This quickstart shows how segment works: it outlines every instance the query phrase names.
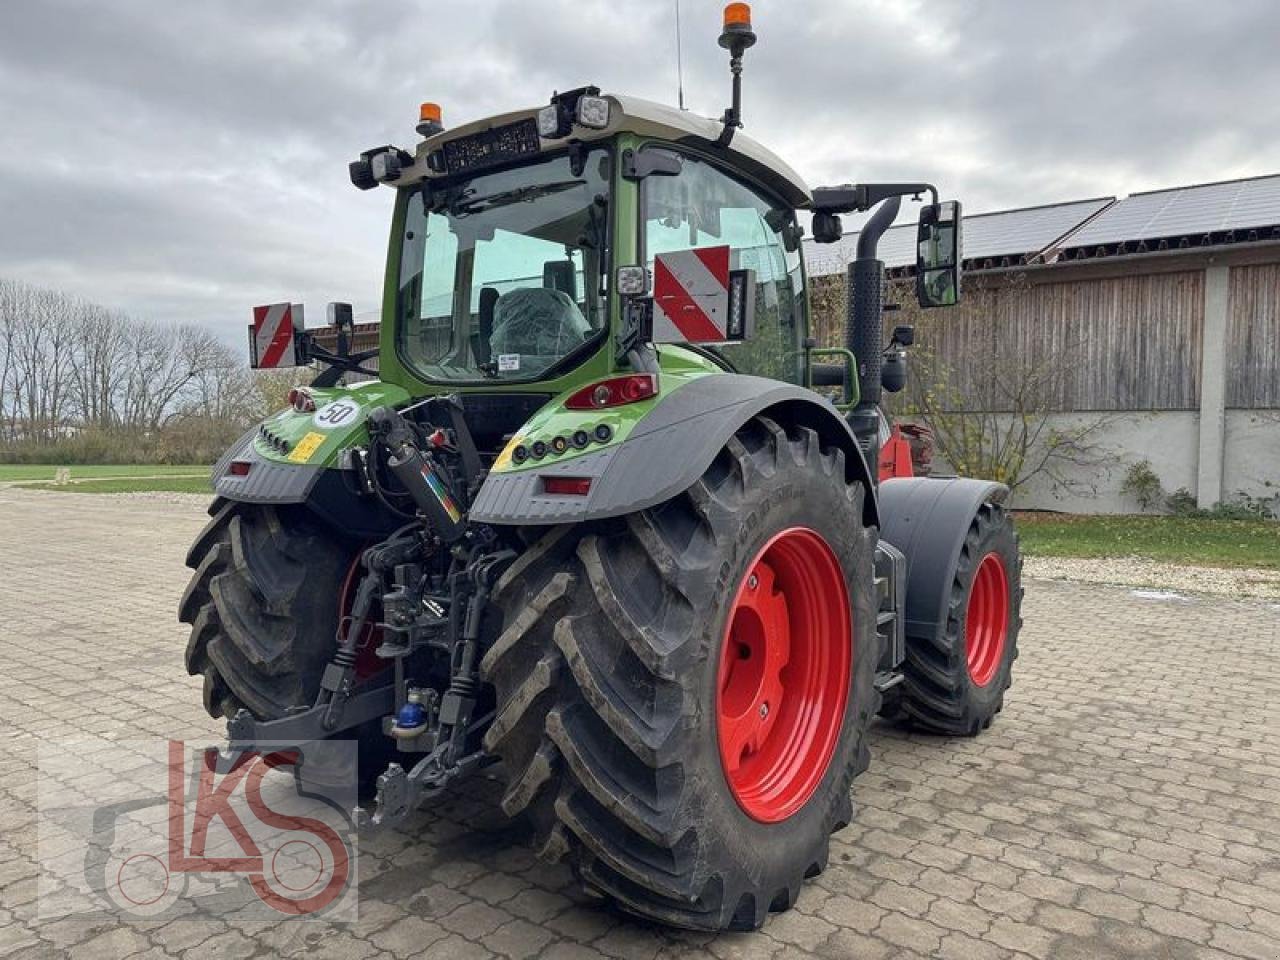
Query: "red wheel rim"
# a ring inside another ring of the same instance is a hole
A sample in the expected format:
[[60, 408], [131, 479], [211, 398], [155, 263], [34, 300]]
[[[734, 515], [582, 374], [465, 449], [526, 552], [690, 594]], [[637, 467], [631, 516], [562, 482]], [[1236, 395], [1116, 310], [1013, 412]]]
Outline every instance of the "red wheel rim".
[[1005, 565], [999, 554], [992, 552], [983, 557], [976, 571], [970, 590], [966, 613], [965, 634], [967, 665], [972, 682], [978, 686], [986, 686], [996, 674], [1002, 661], [1006, 642], [1009, 614], [1009, 591]]
[[852, 658], [850, 605], [844, 574], [837, 557], [819, 533], [795, 526], [772, 537], [748, 565], [730, 609], [719, 658], [716, 710], [719, 753], [728, 785], [740, 807], [756, 821], [770, 823], [784, 820], [803, 807], [824, 778], [838, 742], [847, 702]]
[[[374, 652], [381, 641], [381, 631], [373, 621], [367, 621], [361, 631], [355, 668], [357, 679], [364, 679], [375, 675], [388, 665]], [[356, 555], [347, 571], [340, 589], [338, 606], [339, 624], [336, 640], [340, 643], [348, 628], [350, 616], [364, 568], [361, 562], [364, 554], [362, 549]]]

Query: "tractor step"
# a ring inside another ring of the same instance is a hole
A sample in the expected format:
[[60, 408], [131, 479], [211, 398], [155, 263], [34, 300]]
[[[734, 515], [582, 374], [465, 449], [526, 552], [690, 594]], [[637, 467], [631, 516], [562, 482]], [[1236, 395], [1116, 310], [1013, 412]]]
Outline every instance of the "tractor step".
[[878, 692], [883, 693], [902, 683], [905, 675], [899, 671], [883, 671], [877, 673], [873, 681], [873, 685]]

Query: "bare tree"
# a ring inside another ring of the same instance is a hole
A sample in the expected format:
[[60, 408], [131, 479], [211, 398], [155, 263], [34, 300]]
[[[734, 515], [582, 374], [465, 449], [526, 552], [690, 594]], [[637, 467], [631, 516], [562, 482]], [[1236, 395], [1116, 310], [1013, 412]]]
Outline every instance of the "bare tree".
[[73, 378], [72, 387], [78, 415], [84, 424], [109, 429], [117, 425], [119, 417], [118, 405], [125, 376], [125, 365], [130, 321], [125, 316], [91, 304], [82, 304], [77, 311], [71, 360]]
[[141, 321], [68, 295], [0, 278], [0, 457], [120, 456], [138, 458], [212, 458], [253, 421], [283, 405], [285, 391], [299, 380], [297, 370], [255, 377], [239, 354], [209, 331], [194, 325]]
[[1052, 415], [1070, 409], [1066, 401], [1071, 379], [1079, 368], [1083, 344], [1065, 335], [1050, 349], [1032, 350], [1005, 337], [997, 320], [994, 293], [1016, 296], [1025, 292], [1025, 277], [1015, 273], [994, 280], [994, 288], [978, 289], [958, 306], [927, 315], [908, 311], [922, 330], [910, 355], [911, 374], [907, 394], [893, 403], [897, 413], [923, 423], [932, 430], [937, 451], [958, 473], [1002, 482], [1014, 490], [1038, 477], [1063, 490], [1085, 486], [1082, 478], [1113, 459], [1113, 453], [1100, 439], [1113, 415], [1092, 413], [1069, 418]]
[[239, 425], [246, 424], [261, 415], [260, 394], [252, 374], [241, 356], [224, 344], [214, 341], [198, 366], [197, 372], [180, 410], [183, 417], [197, 417]]
[[156, 430], [175, 410], [175, 405], [186, 387], [194, 381], [204, 360], [219, 343], [212, 333], [191, 325], [171, 326], [148, 322], [134, 322], [129, 326], [124, 360], [125, 368], [121, 417], [123, 423], [135, 429]]
[[11, 441], [15, 435], [18, 404], [14, 349], [16, 340], [18, 321], [18, 285], [12, 281], [0, 279], [0, 440]]
[[13, 398], [12, 431], [38, 442], [51, 442], [66, 425], [70, 394], [71, 344], [74, 327], [71, 300], [59, 293], [18, 284], [13, 287], [11, 309], [12, 332], [7, 342], [7, 355], [11, 364]]

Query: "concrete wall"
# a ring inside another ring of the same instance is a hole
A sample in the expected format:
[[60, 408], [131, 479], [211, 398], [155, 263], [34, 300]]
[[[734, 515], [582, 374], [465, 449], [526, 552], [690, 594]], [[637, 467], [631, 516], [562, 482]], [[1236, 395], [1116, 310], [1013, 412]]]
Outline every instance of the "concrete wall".
[[[963, 359], [1005, 349], [1017, 356], [1050, 356], [1073, 336], [1080, 340], [1070, 354], [1077, 376], [1050, 404], [1049, 429], [1105, 421], [1092, 441], [1103, 462], [1065, 467], [1069, 482], [1065, 487], [1042, 475], [1029, 479], [1017, 494], [1018, 506], [1086, 513], [1136, 513], [1139, 504], [1120, 491], [1130, 466], [1147, 459], [1167, 494], [1184, 487], [1203, 509], [1248, 498], [1269, 499], [1280, 493], [1280, 245], [1269, 242], [1238, 247], [1177, 249], [1150, 254], [1070, 261], [981, 274], [971, 280], [967, 305], [919, 318], [910, 305], [887, 317], [886, 323], [917, 322], [917, 344], [928, 344], [954, 365], [943, 385], [975, 409], [1000, 403], [1000, 396], [987, 397], [969, 384], [984, 382]], [[843, 279], [822, 277], [812, 283], [811, 302], [819, 335], [833, 343], [842, 329]]]
[[[1098, 464], [1055, 467], [1069, 482], [1062, 487], [1045, 474], [1032, 478], [1017, 490], [1015, 507], [1085, 513], [1139, 513], [1138, 502], [1121, 490], [1128, 470], [1134, 464], [1147, 459], [1167, 494], [1184, 487], [1194, 496], [1199, 496], [1201, 436], [1199, 413], [1187, 410], [1134, 413], [1092, 414], [1065, 413], [1050, 415], [1049, 428], [1063, 430], [1102, 422], [1093, 439]], [[1225, 410], [1224, 453], [1220, 495], [1211, 502], [1239, 500], [1243, 496], [1266, 499], [1280, 493], [1280, 411]], [[939, 457], [939, 470], [947, 469]]]
[[1230, 501], [1245, 495], [1256, 498], [1272, 497], [1280, 492], [1280, 410], [1229, 410], [1226, 415], [1223, 492], [1223, 499]]

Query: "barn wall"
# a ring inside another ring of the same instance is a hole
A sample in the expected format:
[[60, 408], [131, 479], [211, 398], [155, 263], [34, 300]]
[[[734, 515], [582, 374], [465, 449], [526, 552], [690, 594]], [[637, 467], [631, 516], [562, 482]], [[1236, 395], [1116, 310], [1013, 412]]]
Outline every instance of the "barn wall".
[[[1274, 246], [1268, 248], [1124, 260], [1074, 262], [1017, 273], [967, 274], [962, 305], [938, 311], [919, 311], [909, 284], [896, 287], [890, 298], [904, 307], [885, 316], [886, 331], [904, 321], [917, 325], [917, 354], [931, 351], [942, 360], [944, 396], [958, 395], [969, 409], [1010, 410], [973, 371], [990, 367], [988, 356], [1039, 365], [1064, 364], [1063, 376], [1054, 380], [1049, 427], [1105, 419], [1097, 443], [1112, 454], [1106, 466], [1074, 469], [1072, 491], [1057, 490], [1044, 478], [1030, 482], [1018, 495], [1019, 506], [1085, 512], [1129, 512], [1137, 508], [1119, 491], [1129, 465], [1148, 459], [1168, 492], [1185, 487], [1206, 506], [1219, 499], [1264, 498], [1280, 493], [1280, 263]], [[812, 278], [813, 334], [825, 345], [839, 345], [843, 330], [844, 276]], [[1213, 304], [1215, 323], [1206, 325], [1206, 270], [1226, 266], [1226, 317], [1220, 300]], [[1203, 343], [1207, 328], [1226, 341], [1206, 354]], [[906, 396], [887, 398], [890, 410], [904, 411]], [[1205, 412], [1208, 434], [1201, 429], [1202, 404], [1212, 398], [1215, 409]], [[1202, 396], [1201, 379], [1206, 375], [1217, 388]]]
[[1227, 406], [1251, 409], [1280, 408], [1280, 263], [1233, 266], [1229, 280], [1227, 341], [1229, 349], [1226, 389]]
[[[896, 323], [911, 322], [917, 326], [916, 342], [952, 370], [948, 387], [970, 405], [989, 409], [1012, 409], [998, 396], [990, 395], [984, 384], [967, 379], [965, 358], [993, 356], [1019, 359], [1035, 370], [1062, 364], [1062, 373], [1054, 376], [1051, 409], [1064, 412], [1098, 410], [1198, 410], [1204, 304], [1203, 270], [1053, 282], [1033, 282], [1008, 276], [969, 279], [961, 307], [922, 312], [909, 301], [910, 291], [897, 291], [904, 309], [886, 315], [886, 332]], [[825, 345], [837, 345], [842, 328], [837, 309], [843, 301], [844, 279], [819, 278], [814, 284], [817, 301], [815, 335]]]
[[[1150, 411], [1110, 414], [1095, 436], [1100, 463], [1065, 470], [1068, 486], [1059, 486], [1046, 476], [1033, 477], [1014, 494], [1015, 508], [1087, 513], [1120, 514], [1139, 512], [1139, 504], [1121, 489], [1130, 466], [1145, 459], [1159, 478], [1166, 495], [1181, 488], [1197, 496], [1199, 414], [1191, 411]], [[1222, 482], [1223, 498], [1231, 502], [1248, 498], [1265, 499], [1280, 493], [1280, 412], [1232, 409], [1226, 412], [1226, 454]], [[1050, 415], [1048, 429], [1067, 430], [1093, 421], [1095, 414], [1060, 413]], [[936, 471], [947, 472], [945, 461], [938, 457]]]

